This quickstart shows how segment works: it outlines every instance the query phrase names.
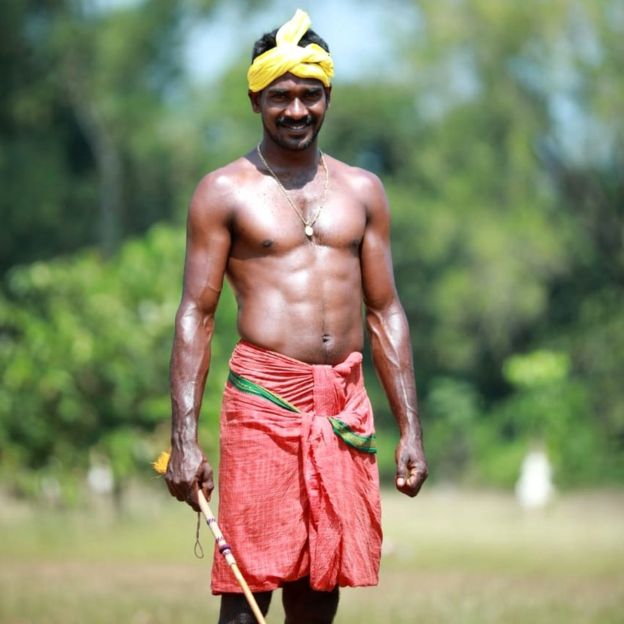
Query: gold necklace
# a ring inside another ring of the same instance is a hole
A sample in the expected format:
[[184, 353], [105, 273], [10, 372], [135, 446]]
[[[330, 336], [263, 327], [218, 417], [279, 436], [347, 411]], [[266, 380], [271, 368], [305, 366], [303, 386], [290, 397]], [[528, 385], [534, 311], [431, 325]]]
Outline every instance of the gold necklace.
[[256, 150], [262, 162], [276, 182], [281, 191], [293, 210], [304, 224], [304, 229], [305, 235], [311, 239], [314, 233], [313, 225], [317, 221], [326, 201], [329, 181], [329, 173], [325, 161], [323, 153], [320, 151], [320, 161], [325, 172], [325, 184], [321, 203], [312, 219], [306, 220], [301, 212], [295, 205], [279, 178], [269, 165], [262, 152], [258, 143]]

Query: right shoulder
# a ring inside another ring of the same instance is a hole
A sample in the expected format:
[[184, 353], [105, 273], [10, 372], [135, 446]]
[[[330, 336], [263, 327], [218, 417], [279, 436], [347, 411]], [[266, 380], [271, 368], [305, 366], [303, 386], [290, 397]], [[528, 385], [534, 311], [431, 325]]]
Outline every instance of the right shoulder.
[[240, 190], [252, 173], [251, 172], [252, 166], [246, 158], [242, 157], [228, 164], [205, 175], [199, 182], [196, 187], [191, 200], [189, 210], [189, 216], [192, 221], [214, 218], [225, 217], [229, 218], [236, 208]]

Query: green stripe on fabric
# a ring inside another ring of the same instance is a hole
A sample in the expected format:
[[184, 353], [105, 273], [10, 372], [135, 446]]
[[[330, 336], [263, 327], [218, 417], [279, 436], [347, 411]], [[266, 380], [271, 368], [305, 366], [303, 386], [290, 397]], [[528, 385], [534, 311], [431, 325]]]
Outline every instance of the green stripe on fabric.
[[237, 374], [237, 373], [230, 369], [229, 373], [228, 380], [234, 387], [243, 392], [264, 398], [268, 400], [282, 408], [292, 412], [299, 413], [300, 411], [298, 408], [282, 398], [278, 395], [247, 379]]
[[[291, 412], [300, 413], [298, 408], [276, 394], [266, 389], [252, 381], [245, 378], [230, 369], [228, 378], [228, 382], [242, 392], [258, 396], [267, 400]], [[328, 417], [335, 434], [339, 437], [349, 446], [361, 452], [372, 454], [377, 452], [375, 441], [375, 434], [364, 436], [355, 432], [343, 421], [336, 417]]]
[[377, 450], [375, 440], [375, 434], [365, 436], [355, 433], [345, 422], [338, 418], [334, 417], [329, 417], [334, 433], [344, 441], [349, 446], [361, 452], [373, 454], [377, 453]]

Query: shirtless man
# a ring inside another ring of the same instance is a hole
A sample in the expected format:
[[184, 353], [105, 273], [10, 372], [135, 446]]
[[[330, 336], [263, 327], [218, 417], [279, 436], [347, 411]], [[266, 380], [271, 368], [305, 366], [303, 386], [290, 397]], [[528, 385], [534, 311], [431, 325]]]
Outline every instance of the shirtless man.
[[[263, 141], [246, 155], [201, 179], [189, 208], [183, 296], [177, 315], [171, 366], [172, 405], [172, 452], [166, 479], [171, 495], [197, 509], [197, 487], [209, 496], [213, 488], [213, 471], [197, 442], [197, 423], [208, 368], [215, 313], [225, 276], [229, 280], [238, 302], [238, 330], [247, 349], [292, 359], [294, 365], [329, 372], [363, 348], [363, 305], [374, 364], [401, 432], [396, 452], [396, 489], [409, 496], [416, 496], [427, 475], [417, 405], [408, 324], [395, 289], [389, 244], [390, 214], [383, 186], [375, 175], [318, 152], [317, 137], [329, 105], [331, 69], [327, 64], [326, 44], [310, 29], [308, 16], [299, 11], [284, 28], [297, 19], [304, 21], [294, 42], [301, 48], [315, 42], [326, 55], [322, 78], [309, 77], [306, 68], [318, 69], [315, 55], [276, 77], [260, 89], [249, 89], [252, 110], [262, 117]], [[263, 585], [251, 586], [262, 609], [266, 614], [273, 587], [282, 586], [287, 623], [332, 622], [338, 604], [338, 585], [361, 583], [350, 580], [319, 590], [311, 586], [309, 571], [300, 577]], [[254, 622], [242, 594], [219, 590], [222, 595], [220, 623]], [[256, 42], [254, 58], [275, 46], [275, 31]], [[224, 521], [224, 466], [222, 462], [220, 517]], [[234, 493], [238, 499], [247, 495], [245, 490]], [[362, 454], [348, 448], [358, 461]], [[371, 496], [378, 496], [376, 481]]]

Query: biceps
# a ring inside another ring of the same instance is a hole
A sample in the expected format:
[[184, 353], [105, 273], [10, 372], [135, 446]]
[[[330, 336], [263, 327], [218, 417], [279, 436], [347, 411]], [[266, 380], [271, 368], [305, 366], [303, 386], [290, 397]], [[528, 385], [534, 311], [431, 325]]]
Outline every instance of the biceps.
[[364, 302], [367, 308], [374, 310], [382, 310], [392, 305], [397, 300], [397, 296], [393, 272], [392, 261], [389, 244], [379, 237], [373, 235], [365, 239], [362, 249], [361, 259]]
[[193, 301], [200, 310], [205, 313], [211, 313], [215, 310], [222, 288], [229, 252], [231, 240], [229, 231], [225, 228], [216, 228], [199, 237], [196, 233], [189, 233], [187, 244], [187, 250], [184, 277], [184, 297]]

